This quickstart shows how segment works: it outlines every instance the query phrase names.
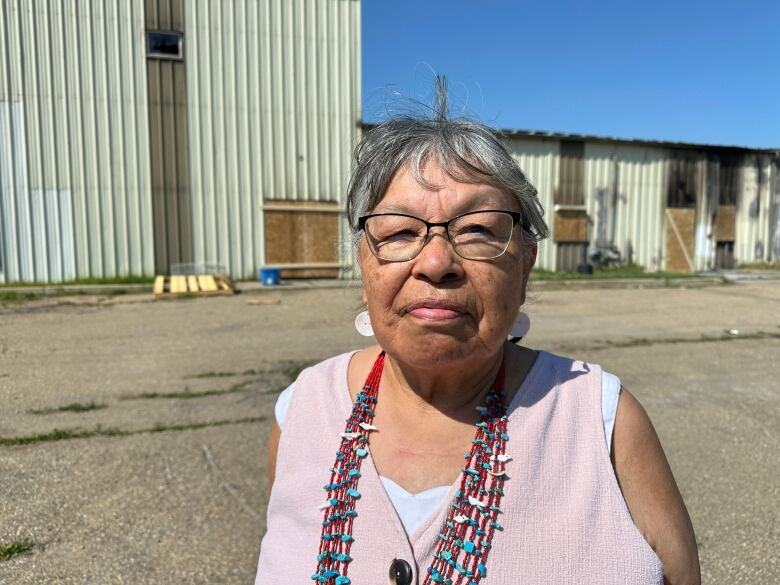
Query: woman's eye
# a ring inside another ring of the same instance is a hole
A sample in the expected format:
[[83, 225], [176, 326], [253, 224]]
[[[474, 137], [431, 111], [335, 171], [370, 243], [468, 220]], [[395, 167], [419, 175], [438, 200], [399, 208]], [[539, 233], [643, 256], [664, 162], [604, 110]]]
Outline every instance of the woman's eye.
[[412, 239], [417, 238], [418, 234], [410, 230], [402, 230], [390, 234], [384, 239], [393, 240], [408, 239]]
[[465, 227], [462, 231], [463, 234], [475, 234], [490, 235], [493, 233], [488, 226], [477, 224], [473, 224]]

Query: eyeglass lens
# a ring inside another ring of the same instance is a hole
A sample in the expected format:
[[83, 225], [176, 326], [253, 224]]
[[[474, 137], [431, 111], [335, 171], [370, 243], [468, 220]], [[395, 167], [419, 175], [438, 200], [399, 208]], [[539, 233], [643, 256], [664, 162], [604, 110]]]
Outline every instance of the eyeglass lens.
[[[501, 255], [507, 248], [513, 230], [513, 219], [511, 215], [498, 211], [486, 211], [467, 214], [454, 219], [448, 225], [448, 237], [456, 253], [463, 258], [472, 259], [490, 259]], [[427, 227], [423, 220], [402, 215], [386, 214], [371, 217], [366, 220], [365, 227], [371, 249], [377, 257], [390, 261], [408, 261], [418, 255], [426, 243]]]

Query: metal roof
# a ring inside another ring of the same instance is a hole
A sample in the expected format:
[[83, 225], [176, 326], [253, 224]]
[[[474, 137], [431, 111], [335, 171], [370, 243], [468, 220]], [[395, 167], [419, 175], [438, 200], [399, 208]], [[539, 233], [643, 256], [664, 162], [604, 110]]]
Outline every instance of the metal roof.
[[[738, 151], [743, 152], [764, 153], [780, 157], [780, 146], [776, 148], [760, 148], [734, 145], [712, 144], [633, 138], [628, 138], [548, 131], [517, 129], [495, 128], [496, 132], [507, 138], [528, 138], [581, 141], [604, 143], [616, 143], [692, 150]], [[362, 127], [367, 130], [376, 127], [376, 123], [363, 122]]]

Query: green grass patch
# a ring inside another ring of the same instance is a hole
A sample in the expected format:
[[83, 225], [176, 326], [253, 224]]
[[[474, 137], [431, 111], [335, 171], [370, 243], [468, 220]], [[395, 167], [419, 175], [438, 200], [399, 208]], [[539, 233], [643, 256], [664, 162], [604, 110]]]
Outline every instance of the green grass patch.
[[594, 266], [594, 272], [590, 275], [573, 272], [556, 272], [540, 269], [534, 269], [530, 275], [530, 280], [546, 280], [587, 280], [610, 279], [632, 279], [637, 278], [650, 279], [694, 278], [700, 275], [693, 273], [682, 273], [661, 271], [653, 272], [646, 272], [643, 266], [633, 264], [622, 266], [604, 267]]
[[126, 395], [121, 397], [121, 400], [150, 399], [190, 399], [241, 392], [245, 391], [252, 380], [235, 384], [225, 389], [212, 389], [193, 391], [187, 387], [180, 391], [168, 392], [147, 392], [143, 393]]
[[0, 446], [16, 446], [97, 437], [123, 437], [142, 434], [189, 430], [238, 424], [261, 422], [267, 419], [263, 416], [224, 420], [210, 421], [195, 423], [167, 424], [157, 424], [152, 427], [138, 430], [125, 430], [114, 427], [105, 428], [99, 425], [93, 429], [73, 429], [67, 430], [58, 429], [45, 433], [23, 436], [0, 438]]
[[0, 562], [8, 560], [16, 556], [28, 553], [33, 549], [33, 543], [30, 541], [25, 539], [4, 544], [0, 544]]
[[775, 270], [780, 271], [780, 263], [772, 263], [760, 261], [761, 262], [752, 262], [739, 264], [738, 269], [759, 270]]
[[13, 304], [29, 302], [40, 297], [38, 294], [27, 292], [22, 292], [8, 291], [6, 292], [0, 292], [0, 304]]
[[154, 280], [154, 276], [142, 276], [128, 275], [130, 276], [107, 278], [83, 278], [57, 282], [49, 282], [21, 281], [17, 282], [0, 284], [0, 288], [23, 287], [38, 287], [55, 288], [60, 286], [81, 285], [85, 286], [90, 285], [115, 285], [120, 286], [124, 285], [147, 284], [153, 284]]
[[34, 409], [30, 411], [33, 414], [49, 414], [57, 412], [78, 412], [78, 413], [104, 409], [107, 408], [108, 405], [96, 403], [92, 401], [88, 403], [71, 403], [60, 407], [56, 407], [40, 409]]

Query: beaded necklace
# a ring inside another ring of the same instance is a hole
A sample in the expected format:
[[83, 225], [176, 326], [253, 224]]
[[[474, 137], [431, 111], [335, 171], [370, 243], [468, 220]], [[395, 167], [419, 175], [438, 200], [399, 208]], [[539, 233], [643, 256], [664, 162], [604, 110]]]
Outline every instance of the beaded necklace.
[[[486, 574], [486, 562], [494, 532], [503, 528], [497, 520], [504, 482], [508, 477], [504, 470], [505, 463], [511, 459], [505, 452], [507, 435], [506, 392], [504, 388], [504, 366], [503, 362], [483, 405], [476, 407], [481, 415], [469, 453], [464, 456], [468, 463], [462, 470], [460, 485], [450, 505], [444, 525], [440, 531], [432, 562], [425, 577], [424, 585], [435, 583], [476, 585]], [[328, 498], [319, 508], [324, 511], [320, 544], [313, 581], [327, 585], [349, 585], [348, 568], [351, 561], [350, 551], [353, 541], [352, 526], [357, 513], [354, 506], [361, 495], [357, 488], [360, 477], [361, 462], [368, 456], [368, 438], [371, 431], [379, 430], [372, 424], [385, 356], [381, 351], [356, 399], [344, 432], [340, 433], [341, 441], [328, 483], [323, 486]]]

